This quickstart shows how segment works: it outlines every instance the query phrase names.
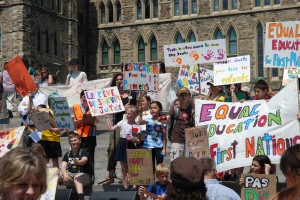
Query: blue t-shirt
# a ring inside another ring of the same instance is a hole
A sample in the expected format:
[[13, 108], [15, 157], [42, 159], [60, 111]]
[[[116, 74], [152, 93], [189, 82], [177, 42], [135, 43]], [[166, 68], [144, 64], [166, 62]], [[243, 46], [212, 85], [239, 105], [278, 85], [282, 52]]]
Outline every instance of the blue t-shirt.
[[[160, 195], [166, 194], [167, 193], [168, 185], [169, 184], [162, 185], [158, 182], [156, 182], [156, 189], [155, 194]], [[147, 189], [148, 191], [152, 192], [152, 189], [153, 185], [149, 185]]]
[[164, 126], [161, 122], [155, 121], [154, 121], [151, 119], [146, 119], [146, 132], [145, 139], [143, 147], [146, 148], [163, 148], [163, 133], [162, 135], [163, 127]]

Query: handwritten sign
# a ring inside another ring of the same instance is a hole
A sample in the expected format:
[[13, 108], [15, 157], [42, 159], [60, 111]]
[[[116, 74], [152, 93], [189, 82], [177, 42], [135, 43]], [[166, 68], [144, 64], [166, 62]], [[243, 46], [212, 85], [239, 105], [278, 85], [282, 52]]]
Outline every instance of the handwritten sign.
[[289, 67], [300, 67], [300, 56], [299, 52], [300, 48], [300, 21], [289, 21], [287, 22], [268, 22], [266, 25], [266, 35], [265, 39], [264, 58], [264, 67], [274, 67], [278, 68]]
[[209, 152], [209, 147], [207, 131], [207, 127], [205, 126], [201, 127], [197, 127], [193, 128], [185, 129], [185, 142], [186, 140], [185, 149], [186, 147], [185, 151], [186, 157], [195, 157], [198, 159], [205, 157], [210, 157]]
[[55, 200], [55, 196], [57, 187], [57, 178], [58, 180], [57, 171], [59, 169], [55, 168], [47, 168], [47, 189], [45, 193], [41, 195], [41, 196], [40, 200]]
[[247, 55], [246, 56], [242, 56], [230, 58], [226, 59], [228, 60], [223, 62], [214, 63], [214, 85], [224, 85], [238, 83], [250, 82], [250, 72], [251, 74], [250, 65], [250, 57], [251, 56]]
[[203, 41], [187, 43], [164, 45], [164, 53], [165, 65], [170, 67], [175, 66], [185, 65], [192, 64], [200, 64], [218, 62], [222, 61], [226, 61], [227, 57], [225, 42], [225, 39], [218, 39], [220, 40], [215, 40]]
[[8, 73], [16, 87], [16, 89], [23, 98], [27, 95], [28, 91], [33, 91], [37, 89], [37, 87], [32, 78], [28, 72], [20, 56], [16, 56], [15, 58], [11, 60], [8, 64], [5, 65], [5, 67]]
[[43, 111], [41, 112], [35, 112], [30, 114], [30, 117], [34, 124], [37, 129], [37, 130], [41, 131], [46, 130], [50, 130], [52, 128], [51, 123], [53, 120], [48, 112]]
[[153, 184], [154, 180], [153, 171], [152, 158], [152, 154], [151, 149], [127, 149], [128, 167], [129, 183], [132, 185], [146, 185]]
[[209, 148], [211, 157], [215, 160], [218, 171], [223, 171], [234, 168], [245, 166], [250, 166], [252, 160], [255, 155], [266, 155], [271, 159], [272, 163], [277, 164], [280, 162], [280, 157], [287, 148], [300, 142], [299, 125], [297, 118], [298, 108], [298, 99], [297, 86], [297, 80], [294, 80], [268, 101], [247, 101], [243, 103], [229, 103], [205, 101], [197, 99], [195, 101], [195, 122], [196, 126], [208, 126], [207, 132], [209, 140]]
[[[199, 93], [199, 85], [198, 66], [196, 65], [182, 65], [180, 68], [178, 76], [177, 85], [180, 87], [187, 87], [192, 91]], [[210, 86], [206, 84], [213, 79], [213, 71], [203, 68], [200, 67], [200, 78], [201, 94], [206, 95], [209, 93]]]
[[66, 97], [49, 97], [49, 105], [53, 111], [55, 119], [55, 123], [58, 128], [73, 130], [75, 129], [72, 117], [71, 116], [70, 108], [68, 104], [67, 99]]
[[294, 79], [296, 78], [300, 78], [300, 69], [296, 68], [284, 68], [283, 76], [283, 80], [282, 81], [284, 86], [285, 86]]
[[120, 112], [124, 111], [124, 107], [118, 90], [117, 87], [112, 87], [108, 88], [105, 88], [101, 90], [97, 91], [86, 91], [85, 93], [90, 111], [92, 116], [96, 116]]
[[18, 146], [25, 128], [25, 126], [23, 126], [15, 129], [1, 130], [0, 131], [0, 158], [6, 154], [9, 151], [14, 148]]
[[242, 174], [241, 177], [244, 178], [244, 182], [245, 181], [241, 190], [241, 199], [246, 200], [255, 200], [253, 199], [267, 200], [271, 198], [272, 196], [276, 194], [276, 181], [277, 183], [276, 175], [258, 174]]
[[123, 64], [124, 80], [124, 82], [123, 86], [124, 90], [128, 90], [147, 91], [157, 91], [158, 83], [159, 66], [154, 64], [148, 65], [150, 64]]

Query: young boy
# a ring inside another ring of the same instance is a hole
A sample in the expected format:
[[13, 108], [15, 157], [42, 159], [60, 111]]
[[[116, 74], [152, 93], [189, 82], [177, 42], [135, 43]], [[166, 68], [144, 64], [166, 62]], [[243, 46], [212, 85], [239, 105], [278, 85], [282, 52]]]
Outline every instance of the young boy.
[[86, 149], [80, 149], [80, 147], [81, 139], [79, 135], [75, 133], [70, 133], [69, 136], [69, 140], [71, 148], [71, 151], [68, 152], [64, 155], [62, 163], [61, 170], [62, 177], [64, 184], [68, 187], [75, 187], [78, 194], [78, 199], [80, 200], [84, 200], [83, 187], [84, 186], [91, 184], [91, 179], [89, 159], [89, 155]]
[[146, 199], [149, 197], [153, 199], [158, 199], [160, 200], [167, 199], [167, 195], [166, 195], [169, 183], [168, 179], [169, 173], [169, 168], [164, 164], [158, 164], [156, 167], [156, 177], [158, 180], [154, 185], [150, 185], [146, 188], [147, 187], [141, 186], [139, 188], [139, 193], [140, 199]]
[[260, 80], [255, 83], [254, 88], [255, 93], [254, 100], [267, 100], [271, 98], [273, 96], [270, 93], [268, 84], [263, 80]]

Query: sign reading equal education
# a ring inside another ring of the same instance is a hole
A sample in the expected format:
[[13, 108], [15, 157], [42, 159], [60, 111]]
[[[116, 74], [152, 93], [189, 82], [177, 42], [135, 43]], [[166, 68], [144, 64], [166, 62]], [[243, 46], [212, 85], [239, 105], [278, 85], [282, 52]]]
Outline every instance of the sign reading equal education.
[[114, 113], [121, 112], [125, 110], [117, 87], [108, 87], [110, 88], [105, 88], [98, 91], [86, 91], [85, 93], [89, 108], [92, 116], [96, 116]]
[[207, 127], [206, 126], [203, 126], [199, 127], [192, 127], [194, 128], [185, 129], [185, 140], [186, 142], [185, 147], [185, 151], [186, 157], [194, 157], [198, 159], [205, 157], [210, 157], [209, 151], [209, 147], [207, 131]]
[[300, 67], [300, 21], [290, 21], [286, 22], [268, 22], [266, 25], [266, 32], [264, 53], [264, 57], [263, 61], [264, 63], [264, 67], [274, 67], [278, 68], [289, 67]]
[[20, 56], [17, 56], [4, 66], [16, 87], [16, 89], [22, 97], [23, 99], [28, 93], [28, 91], [34, 91], [38, 88], [37, 87], [25, 66]]
[[183, 65], [193, 64], [198, 64], [211, 63], [223, 61], [226, 61], [227, 57], [225, 42], [225, 39], [220, 39], [218, 40], [214, 40], [204, 41], [185, 43], [178, 44], [164, 45], [164, 52], [165, 66], [169, 66], [171, 67]]
[[146, 185], [153, 184], [154, 182], [153, 170], [152, 159], [152, 154], [151, 149], [127, 149], [128, 170], [129, 179], [129, 183], [132, 185]]
[[228, 60], [223, 62], [214, 63], [214, 85], [223, 85], [239, 83], [250, 82], [250, 57], [251, 56], [247, 55], [246, 56], [242, 56], [230, 58], [226, 59]]
[[74, 130], [75, 129], [73, 120], [71, 116], [70, 108], [68, 104], [67, 99], [66, 97], [49, 97], [50, 106], [53, 111], [55, 119], [55, 123], [58, 128], [66, 129], [70, 130]]
[[157, 91], [158, 89], [158, 84], [159, 66], [158, 66], [154, 64], [148, 65], [150, 64], [123, 64], [123, 71], [124, 73], [123, 80], [124, 78], [123, 85], [124, 90], [149, 91]]

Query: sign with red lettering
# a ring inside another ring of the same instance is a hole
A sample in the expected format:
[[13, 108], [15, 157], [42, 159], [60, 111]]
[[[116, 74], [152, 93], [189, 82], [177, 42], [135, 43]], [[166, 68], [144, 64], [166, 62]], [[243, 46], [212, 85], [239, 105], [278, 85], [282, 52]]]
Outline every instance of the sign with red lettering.
[[17, 90], [19, 93], [23, 98], [27, 95], [28, 91], [33, 91], [37, 89], [37, 87], [25, 66], [20, 56], [17, 56], [8, 63], [5, 66], [6, 69], [8, 73], [15, 85]]
[[286, 22], [270, 22], [266, 23], [266, 29], [264, 55], [264, 67], [288, 68], [295, 67], [300, 67], [300, 21], [290, 21]]
[[198, 159], [205, 157], [210, 157], [209, 150], [209, 145], [207, 131], [207, 127], [205, 126], [202, 126], [198, 127], [192, 127], [194, 128], [185, 129], [185, 140], [186, 142], [185, 147], [185, 151], [186, 157], [195, 157]]
[[154, 182], [153, 170], [152, 157], [152, 153], [151, 149], [127, 149], [128, 172], [129, 180], [129, 184], [134, 185], [146, 185], [153, 184]]
[[9, 151], [14, 148], [18, 146], [19, 143], [25, 128], [25, 126], [24, 126], [14, 129], [0, 130], [0, 158]]
[[85, 94], [88, 105], [92, 116], [96, 116], [109, 114], [114, 113], [121, 112], [125, 110], [117, 87], [108, 87], [110, 88], [106, 88], [96, 91], [86, 91]]

